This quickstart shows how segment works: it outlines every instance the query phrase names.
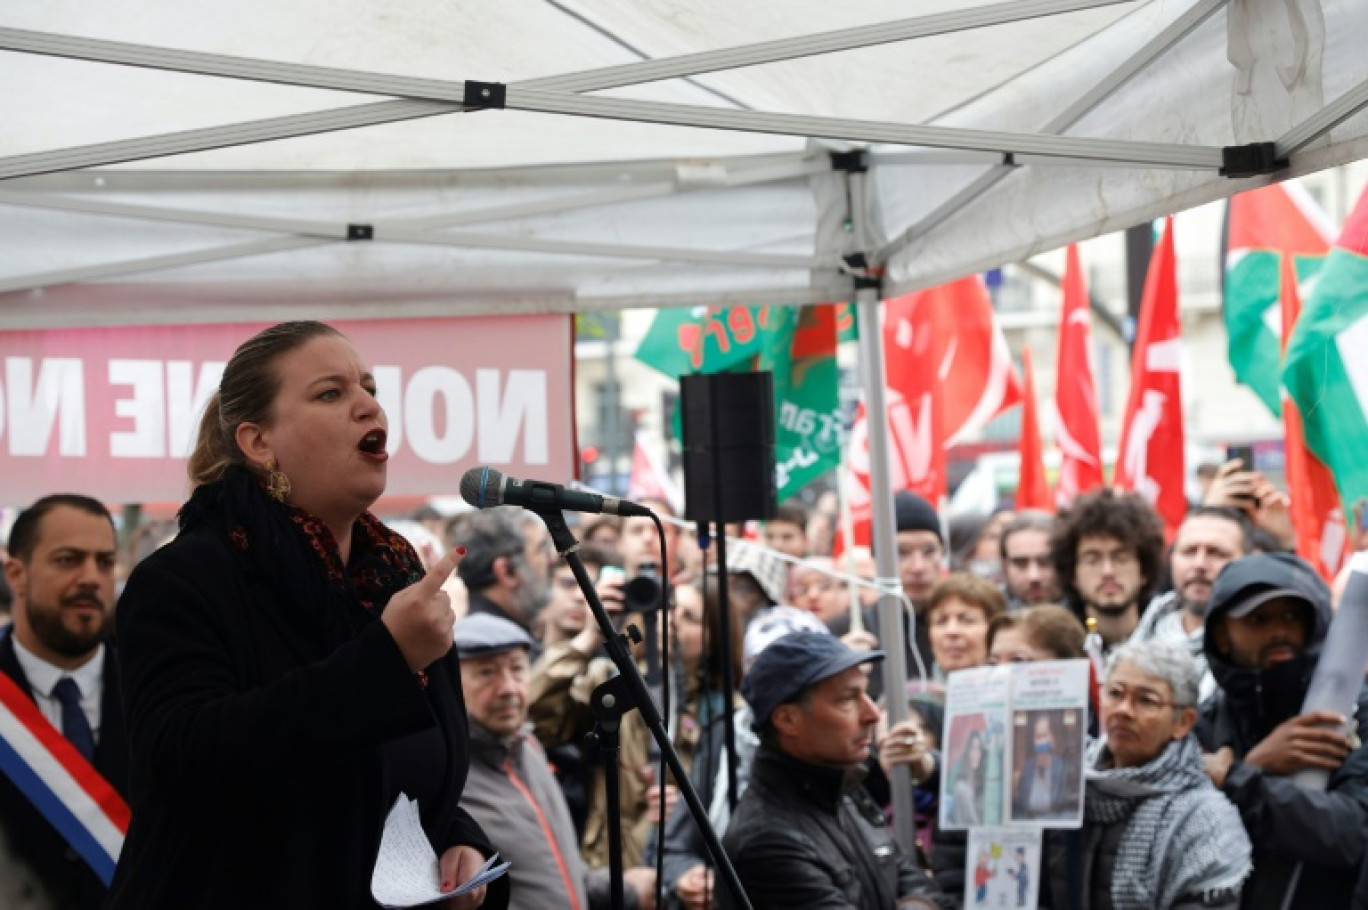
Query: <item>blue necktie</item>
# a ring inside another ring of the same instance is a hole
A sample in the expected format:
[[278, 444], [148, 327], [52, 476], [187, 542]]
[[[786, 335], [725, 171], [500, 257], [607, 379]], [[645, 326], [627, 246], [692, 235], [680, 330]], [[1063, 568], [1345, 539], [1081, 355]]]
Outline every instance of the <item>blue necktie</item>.
[[64, 677], [53, 687], [52, 694], [62, 705], [62, 733], [88, 761], [93, 760], [95, 746], [94, 737], [87, 717], [81, 705], [81, 691], [72, 677]]

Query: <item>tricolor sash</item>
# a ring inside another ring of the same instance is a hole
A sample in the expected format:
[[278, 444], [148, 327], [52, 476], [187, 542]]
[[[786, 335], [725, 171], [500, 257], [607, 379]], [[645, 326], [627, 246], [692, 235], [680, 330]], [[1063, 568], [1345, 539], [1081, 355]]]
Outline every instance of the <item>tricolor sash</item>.
[[50, 722], [21, 688], [7, 675], [0, 672], [0, 771], [4, 772], [106, 885], [111, 881], [132, 812], [121, 796]]

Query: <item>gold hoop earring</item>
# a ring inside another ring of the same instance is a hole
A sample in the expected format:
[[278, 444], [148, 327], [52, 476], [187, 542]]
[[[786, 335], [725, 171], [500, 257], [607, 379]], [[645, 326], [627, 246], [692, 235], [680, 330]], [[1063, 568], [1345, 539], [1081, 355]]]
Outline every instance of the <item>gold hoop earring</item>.
[[284, 504], [291, 490], [291, 485], [287, 476], [279, 470], [275, 459], [270, 459], [264, 464], [268, 474], [266, 489], [268, 496], [277, 502]]

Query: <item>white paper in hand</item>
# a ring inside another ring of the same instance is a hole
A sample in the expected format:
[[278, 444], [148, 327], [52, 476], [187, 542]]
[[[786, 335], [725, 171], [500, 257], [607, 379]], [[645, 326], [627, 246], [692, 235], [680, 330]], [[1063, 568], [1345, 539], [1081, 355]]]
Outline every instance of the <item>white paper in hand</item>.
[[438, 860], [422, 827], [417, 802], [401, 794], [388, 814], [372, 879], [372, 895], [381, 906], [398, 908], [418, 906], [470, 891], [498, 878], [506, 872], [510, 864], [506, 863], [495, 866], [499, 855], [492, 856], [471, 879], [449, 892], [441, 892]]

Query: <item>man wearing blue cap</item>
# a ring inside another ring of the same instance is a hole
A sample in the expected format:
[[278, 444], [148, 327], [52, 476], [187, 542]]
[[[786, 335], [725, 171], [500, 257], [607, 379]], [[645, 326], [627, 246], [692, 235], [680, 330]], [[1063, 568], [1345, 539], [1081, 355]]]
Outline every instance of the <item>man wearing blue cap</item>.
[[[1330, 590], [1308, 563], [1288, 553], [1247, 555], [1226, 565], [1214, 582], [1206, 620], [1204, 650], [1219, 690], [1201, 706], [1195, 732], [1205, 751], [1208, 775], [1238, 809], [1254, 850], [1254, 873], [1243, 889], [1242, 907], [1296, 910], [1348, 907], [1368, 842], [1368, 756], [1350, 722], [1368, 723], [1368, 690], [1361, 690], [1357, 705], [1344, 705], [1346, 716], [1326, 711], [1303, 713], [1302, 708], [1331, 620]], [[1293, 776], [1308, 769], [1329, 772], [1327, 789], [1305, 787]]]
[[[854, 651], [833, 636], [793, 633], [771, 643], [756, 659], [744, 679], [741, 690], [754, 713], [753, 727], [761, 739], [748, 785], [723, 841], [754, 907], [811, 907], [883, 910], [894, 907], [938, 908], [936, 885], [893, 840], [879, 808], [860, 786], [879, 714], [867, 694], [864, 664], [884, 659], [883, 652]], [[718, 889], [718, 907], [734, 906], [725, 889]]]

